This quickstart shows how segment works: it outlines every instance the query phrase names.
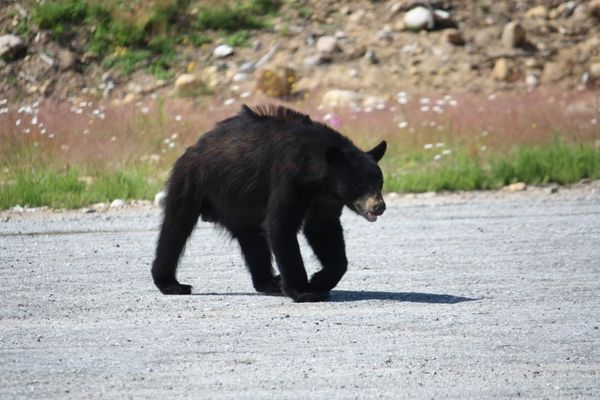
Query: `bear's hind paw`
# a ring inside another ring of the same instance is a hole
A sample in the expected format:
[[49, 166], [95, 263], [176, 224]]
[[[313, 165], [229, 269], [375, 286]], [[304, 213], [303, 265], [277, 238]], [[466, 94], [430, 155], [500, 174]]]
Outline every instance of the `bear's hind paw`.
[[160, 290], [163, 294], [168, 295], [190, 295], [192, 290], [192, 286], [190, 285], [183, 284], [177, 283], [173, 283], [168, 285], [159, 287]]

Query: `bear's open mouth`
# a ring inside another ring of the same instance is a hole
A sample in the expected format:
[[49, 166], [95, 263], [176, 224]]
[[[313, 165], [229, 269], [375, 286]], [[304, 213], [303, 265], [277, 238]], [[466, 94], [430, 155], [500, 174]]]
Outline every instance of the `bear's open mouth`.
[[363, 215], [367, 220], [371, 222], [375, 222], [377, 220], [378, 216], [372, 212], [368, 211], [366, 211]]

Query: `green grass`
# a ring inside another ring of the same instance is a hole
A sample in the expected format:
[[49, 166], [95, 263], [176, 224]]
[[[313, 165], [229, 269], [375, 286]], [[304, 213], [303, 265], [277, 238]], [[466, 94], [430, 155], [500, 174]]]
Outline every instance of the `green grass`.
[[459, 151], [438, 161], [423, 161], [421, 155], [414, 155], [411, 161], [392, 160], [387, 162], [385, 185], [385, 191], [408, 192], [474, 190], [495, 189], [514, 182], [523, 182], [529, 184], [545, 184], [549, 183], [568, 184], [587, 178], [600, 179], [600, 149], [591, 145], [577, 144], [568, 144], [558, 140], [547, 146], [520, 146], [507, 154], [493, 154], [485, 159], [471, 156]]
[[[600, 179], [600, 149], [591, 145], [571, 144], [557, 141], [550, 146], [520, 146], [508, 154], [495, 154], [486, 159], [470, 156], [465, 152], [456, 152], [437, 161], [430, 161], [430, 154], [416, 151], [395, 158], [391, 153], [386, 156], [383, 168], [386, 173], [384, 191], [410, 192], [472, 190], [482, 190], [498, 188], [514, 182], [524, 182], [528, 184], [542, 184], [549, 183], [570, 184], [585, 178]], [[151, 199], [163, 186], [163, 182], [155, 177], [160, 175], [155, 167], [139, 164], [120, 170], [95, 170], [86, 175], [76, 168], [60, 171], [40, 167], [18, 169], [3, 178], [0, 188], [0, 209], [6, 209], [18, 204], [30, 206], [48, 206], [56, 208], [76, 208], [99, 202], [107, 202], [116, 199]], [[86, 183], [82, 175], [91, 176], [92, 182]]]
[[116, 199], [152, 199], [155, 193], [161, 189], [161, 183], [155, 180], [149, 180], [146, 173], [136, 168], [129, 170], [109, 172], [110, 171], [97, 172], [96, 176], [92, 176], [92, 182], [88, 183], [80, 179], [82, 175], [75, 168], [67, 171], [37, 170], [20, 170], [4, 183], [0, 192], [0, 209], [6, 209], [18, 204], [31, 207], [46, 206], [57, 208], [76, 208], [99, 202], [107, 202]]
[[279, 9], [280, 5], [279, 1], [259, 0], [251, 0], [253, 1], [237, 2], [232, 4], [226, 3], [209, 7], [203, 7], [199, 9], [195, 25], [196, 29], [205, 30], [225, 31], [231, 33], [241, 30], [246, 30], [261, 29], [267, 27], [267, 20], [263, 17], [274, 13]]

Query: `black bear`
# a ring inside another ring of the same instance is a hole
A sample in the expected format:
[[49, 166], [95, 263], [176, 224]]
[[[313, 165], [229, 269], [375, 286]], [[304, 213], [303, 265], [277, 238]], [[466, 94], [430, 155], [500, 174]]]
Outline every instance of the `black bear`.
[[[155, 284], [163, 294], [191, 294], [191, 286], [179, 283], [176, 278], [176, 269], [185, 244], [199, 218], [223, 226], [238, 241], [256, 291], [266, 293], [285, 293], [297, 302], [323, 301], [347, 270], [347, 262], [342, 226], [339, 219], [344, 205], [372, 222], [386, 210], [382, 195], [383, 175], [377, 163], [385, 154], [386, 142], [382, 142], [368, 152], [361, 151], [347, 138], [326, 125], [312, 121], [309, 116], [281, 106], [260, 106], [252, 109], [244, 105], [238, 115], [222, 121], [205, 134], [176, 161], [169, 180], [164, 216], [152, 269]], [[322, 266], [309, 280], [302, 260], [297, 237], [301, 228]], [[271, 260], [273, 253], [281, 276], [274, 275]]]

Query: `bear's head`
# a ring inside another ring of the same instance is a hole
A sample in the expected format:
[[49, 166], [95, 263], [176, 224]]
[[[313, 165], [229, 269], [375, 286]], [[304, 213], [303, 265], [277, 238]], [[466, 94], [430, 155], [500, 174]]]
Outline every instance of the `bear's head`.
[[326, 160], [331, 172], [331, 179], [330, 184], [333, 195], [341, 200], [348, 207], [372, 223], [387, 209], [381, 193], [383, 182], [383, 175], [377, 163], [383, 156], [388, 145], [383, 141], [367, 152], [358, 151], [351, 149], [345, 151], [337, 147], [331, 147], [326, 150]]

